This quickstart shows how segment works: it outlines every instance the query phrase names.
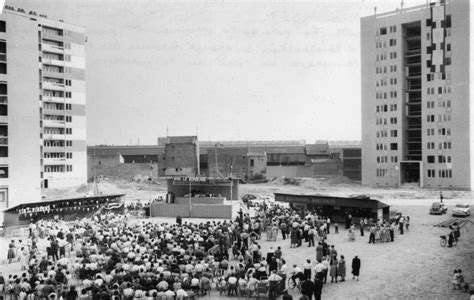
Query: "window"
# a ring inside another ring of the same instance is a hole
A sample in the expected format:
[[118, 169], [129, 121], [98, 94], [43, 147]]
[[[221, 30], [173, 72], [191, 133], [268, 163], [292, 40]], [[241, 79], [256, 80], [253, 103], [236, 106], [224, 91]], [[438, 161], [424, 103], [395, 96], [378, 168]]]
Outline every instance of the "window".
[[427, 156], [427, 162], [430, 163], [435, 163], [435, 156]]
[[250, 159], [250, 167], [254, 167], [254, 159]]
[[398, 150], [398, 144], [396, 143], [391, 143], [390, 146], [390, 150]]
[[428, 169], [427, 172], [427, 176], [430, 178], [434, 178], [435, 176], [435, 170], [431, 169]]
[[8, 178], [8, 166], [0, 166], [0, 178]]
[[0, 21], [0, 32], [6, 32], [6, 22], [4, 21]]
[[0, 74], [7, 74], [7, 64], [5, 63], [0, 63]]
[[391, 137], [397, 137], [397, 130], [391, 130], [390, 133]]
[[432, 19], [426, 19], [426, 26], [429, 27], [430, 27], [432, 23]]
[[451, 23], [451, 15], [446, 15], [445, 20], [445, 26], [446, 28], [450, 28], [452, 24]]
[[386, 35], [387, 33], [387, 28], [385, 27], [381, 28], [380, 29], [380, 35]]

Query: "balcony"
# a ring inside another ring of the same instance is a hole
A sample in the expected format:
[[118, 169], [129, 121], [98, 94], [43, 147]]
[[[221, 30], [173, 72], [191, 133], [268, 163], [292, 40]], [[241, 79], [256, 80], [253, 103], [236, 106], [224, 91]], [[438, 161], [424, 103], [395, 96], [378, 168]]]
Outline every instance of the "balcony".
[[65, 121], [57, 120], [43, 120], [43, 127], [58, 127], [63, 128], [65, 125]]
[[43, 139], [46, 140], [64, 140], [65, 138], [65, 134], [43, 134]]
[[65, 102], [65, 98], [63, 97], [44, 96], [42, 97], [43, 101], [48, 102], [64, 103]]
[[64, 48], [60, 46], [53, 45], [45, 43], [42, 43], [42, 50], [47, 52], [60, 53], [62, 54], [64, 52]]
[[51, 31], [44, 31], [43, 29], [42, 34], [43, 39], [59, 41], [63, 41], [64, 37], [63, 35], [56, 33], [55, 33]]
[[60, 66], [64, 66], [64, 62], [63, 60], [48, 58], [44, 58], [43, 56], [42, 61], [42, 63], [45, 64]]
[[44, 158], [43, 163], [44, 161], [44, 165], [65, 165], [66, 163], [66, 159], [64, 158]]
[[42, 87], [43, 89], [52, 90], [60, 90], [60, 91], [64, 90], [64, 84], [52, 82], [43, 81], [42, 83]]
[[64, 78], [64, 73], [63, 71], [59, 71], [47, 70], [43, 69], [43, 76], [46, 77], [60, 78]]
[[46, 115], [50, 115], [63, 116], [65, 114], [65, 110], [57, 109], [43, 108], [43, 114]]
[[64, 146], [45, 146], [44, 145], [43, 150], [44, 153], [49, 152], [64, 152], [66, 151], [66, 147]]

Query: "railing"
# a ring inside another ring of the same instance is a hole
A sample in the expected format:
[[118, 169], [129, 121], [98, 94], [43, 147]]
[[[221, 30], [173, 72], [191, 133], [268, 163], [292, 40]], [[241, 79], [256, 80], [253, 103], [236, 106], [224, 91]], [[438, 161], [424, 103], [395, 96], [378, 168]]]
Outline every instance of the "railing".
[[46, 43], [43, 43], [42, 46], [43, 51], [61, 51], [61, 52], [64, 51], [64, 47], [50, 44]]

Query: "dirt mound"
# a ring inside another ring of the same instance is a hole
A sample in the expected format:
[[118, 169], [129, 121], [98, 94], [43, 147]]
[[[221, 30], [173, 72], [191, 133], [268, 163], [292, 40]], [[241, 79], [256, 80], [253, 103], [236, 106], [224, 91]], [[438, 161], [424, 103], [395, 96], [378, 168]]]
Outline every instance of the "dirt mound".
[[88, 192], [92, 191], [93, 187], [93, 184], [84, 184], [80, 186], [74, 191], [77, 193], [88, 193]]

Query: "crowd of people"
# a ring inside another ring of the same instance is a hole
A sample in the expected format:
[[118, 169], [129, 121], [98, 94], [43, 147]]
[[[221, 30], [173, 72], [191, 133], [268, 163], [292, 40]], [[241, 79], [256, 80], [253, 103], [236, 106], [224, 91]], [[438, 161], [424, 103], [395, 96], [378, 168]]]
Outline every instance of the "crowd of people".
[[[278, 213], [284, 217], [280, 220], [292, 224], [291, 232], [295, 232], [295, 225], [301, 223], [301, 235], [295, 245], [305, 238], [308, 243], [312, 234], [298, 214], [291, 210], [279, 211], [269, 210], [252, 218], [241, 211], [235, 221], [209, 222], [197, 224], [183, 222], [179, 217], [176, 224], [162, 223], [158, 224], [148, 221], [129, 222], [127, 215], [99, 212], [91, 218], [86, 218], [68, 224], [60, 220], [41, 220], [30, 225], [27, 243], [11, 241], [7, 257], [10, 263], [20, 257], [21, 268], [24, 272], [20, 275], [0, 276], [0, 292], [19, 300], [48, 298], [87, 299], [186, 299], [198, 294], [207, 293], [213, 288], [229, 295], [250, 295], [257, 292], [258, 285], [263, 284], [273, 298], [284, 292], [288, 268], [280, 247], [263, 255], [259, 241], [268, 217]], [[38, 243], [46, 243], [46, 252], [39, 251]], [[272, 224], [281, 229], [281, 222]], [[310, 275], [300, 280], [309, 279]]]
[[[208, 221], [197, 224], [186, 222], [179, 216], [175, 224], [154, 222], [147, 220], [130, 220], [128, 215], [102, 211], [89, 218], [85, 218], [72, 223], [66, 223], [60, 220], [41, 220], [30, 225], [27, 242], [11, 240], [7, 256], [10, 263], [20, 257], [21, 275], [0, 275], [0, 293], [6, 294], [17, 300], [49, 298], [78, 299], [150, 300], [161, 299], [190, 299], [197, 295], [218, 291], [220, 295], [235, 295], [244, 296], [255, 295], [263, 290], [272, 300], [282, 294], [284, 299], [290, 299], [287, 289], [298, 289], [307, 299], [321, 299], [323, 284], [343, 282], [349, 277], [358, 282], [361, 268], [361, 259], [355, 255], [350, 262], [351, 275], [347, 275], [349, 267], [345, 257], [327, 239], [329, 234], [339, 234], [338, 226], [328, 217], [319, 215], [314, 211], [295, 209], [278, 205], [266, 206], [257, 206], [252, 217], [241, 210], [234, 221]], [[365, 219], [360, 220], [360, 235], [364, 235], [365, 227], [369, 232], [369, 242], [374, 240], [378, 230], [385, 241], [393, 240], [393, 232], [398, 225], [400, 230], [408, 230], [409, 218], [395, 220], [390, 225]], [[306, 246], [315, 248], [315, 257], [289, 267], [284, 257], [294, 253], [283, 253], [281, 241], [286, 239], [292, 248]], [[260, 242], [264, 233], [269, 241], [276, 241], [281, 234], [282, 240], [264, 254]], [[355, 235], [355, 226], [352, 221], [346, 223], [350, 238]], [[39, 251], [38, 243], [46, 243], [45, 251]]]

